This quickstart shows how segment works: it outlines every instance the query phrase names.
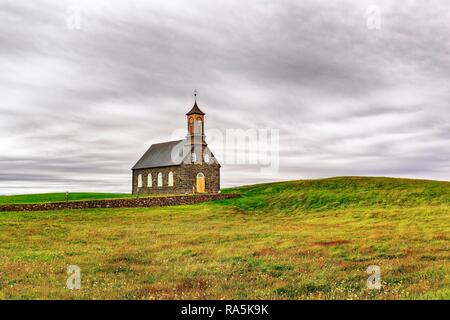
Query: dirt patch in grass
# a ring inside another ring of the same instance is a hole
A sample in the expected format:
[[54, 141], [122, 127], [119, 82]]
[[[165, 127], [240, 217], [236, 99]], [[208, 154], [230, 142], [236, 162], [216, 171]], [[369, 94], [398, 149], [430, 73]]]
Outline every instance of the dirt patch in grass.
[[210, 287], [211, 286], [211, 282], [207, 279], [202, 278], [198, 278], [196, 279], [186, 279], [184, 280], [176, 286], [176, 290], [182, 292], [194, 290], [204, 290]]
[[352, 241], [346, 240], [338, 240], [334, 241], [328, 241], [314, 242], [313, 245], [318, 246], [332, 246], [344, 244], [348, 244]]
[[273, 248], [269, 247], [270, 248], [263, 248], [258, 250], [253, 253], [253, 256], [259, 256], [276, 255], [280, 251]]

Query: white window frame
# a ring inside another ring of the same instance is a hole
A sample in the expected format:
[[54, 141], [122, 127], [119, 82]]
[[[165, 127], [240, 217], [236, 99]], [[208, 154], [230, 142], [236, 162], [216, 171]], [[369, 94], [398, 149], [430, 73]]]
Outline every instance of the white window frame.
[[210, 163], [210, 155], [208, 154], [204, 154], [204, 162], [206, 163]]
[[147, 176], [147, 187], [151, 188], [152, 186], [152, 175], [150, 172]]
[[142, 188], [143, 186], [143, 179], [142, 174], [139, 174], [137, 178], [137, 186], [138, 188]]
[[174, 176], [173, 172], [169, 172], [168, 177], [168, 185], [169, 187], [173, 187], [174, 185]]
[[163, 175], [160, 171], [158, 174], [158, 177], [157, 182], [158, 187], [162, 187], [163, 185]]
[[196, 153], [192, 153], [191, 158], [192, 156], [192, 162], [195, 163], [197, 162], [197, 154]]

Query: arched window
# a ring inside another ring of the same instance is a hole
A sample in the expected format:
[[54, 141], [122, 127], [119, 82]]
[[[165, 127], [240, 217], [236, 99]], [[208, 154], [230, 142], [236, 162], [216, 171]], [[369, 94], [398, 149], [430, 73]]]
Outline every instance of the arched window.
[[143, 187], [143, 183], [142, 174], [139, 174], [138, 177], [138, 188], [142, 188]]
[[173, 187], [174, 185], [174, 181], [173, 172], [169, 172], [168, 177], [168, 185], [169, 187]]
[[152, 187], [152, 177], [151, 172], [149, 175], [148, 173], [147, 180], [147, 187]]
[[192, 161], [193, 163], [197, 162], [197, 157], [196, 153], [192, 153]]
[[205, 163], [209, 163], [210, 159], [210, 158], [209, 154], [205, 154], [204, 157], [204, 161]]
[[189, 132], [190, 134], [194, 134], [194, 121], [193, 117], [190, 117], [189, 120]]
[[201, 136], [203, 133], [203, 129], [202, 125], [203, 126], [202, 120], [199, 116], [196, 121], [196, 134], [200, 134]]
[[158, 174], [158, 187], [162, 187], [163, 185], [163, 177], [161, 172], [159, 173]]

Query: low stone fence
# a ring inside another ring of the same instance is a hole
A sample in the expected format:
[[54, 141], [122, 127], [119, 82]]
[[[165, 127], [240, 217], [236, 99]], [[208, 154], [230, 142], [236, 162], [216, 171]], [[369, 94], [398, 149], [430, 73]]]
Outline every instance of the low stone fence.
[[77, 201], [69, 202], [37, 203], [35, 204], [22, 204], [0, 205], [0, 212], [11, 211], [44, 211], [53, 210], [76, 209], [103, 208], [127, 208], [150, 207], [154, 207], [180, 205], [187, 205], [210, 201], [237, 198], [241, 196], [238, 194], [205, 194], [203, 195], [188, 195], [153, 197], [127, 198], [122, 199], [100, 200]]

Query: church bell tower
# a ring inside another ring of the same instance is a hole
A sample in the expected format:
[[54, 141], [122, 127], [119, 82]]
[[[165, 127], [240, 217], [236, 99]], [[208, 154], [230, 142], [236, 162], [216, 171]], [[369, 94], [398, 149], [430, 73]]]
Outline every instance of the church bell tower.
[[197, 94], [195, 91], [195, 101], [194, 105], [190, 111], [186, 114], [187, 118], [187, 123], [188, 133], [187, 138], [194, 144], [205, 144], [204, 123], [205, 113], [201, 111], [197, 104]]
[[201, 111], [197, 104], [197, 94], [196, 90], [194, 95], [195, 99], [194, 105], [190, 111], [186, 114], [187, 118], [187, 127], [188, 131], [187, 138], [187, 143], [191, 145], [192, 161], [194, 163], [201, 163], [204, 156], [204, 150], [206, 145], [205, 138], [204, 130], [205, 126], [204, 125], [205, 113]]

